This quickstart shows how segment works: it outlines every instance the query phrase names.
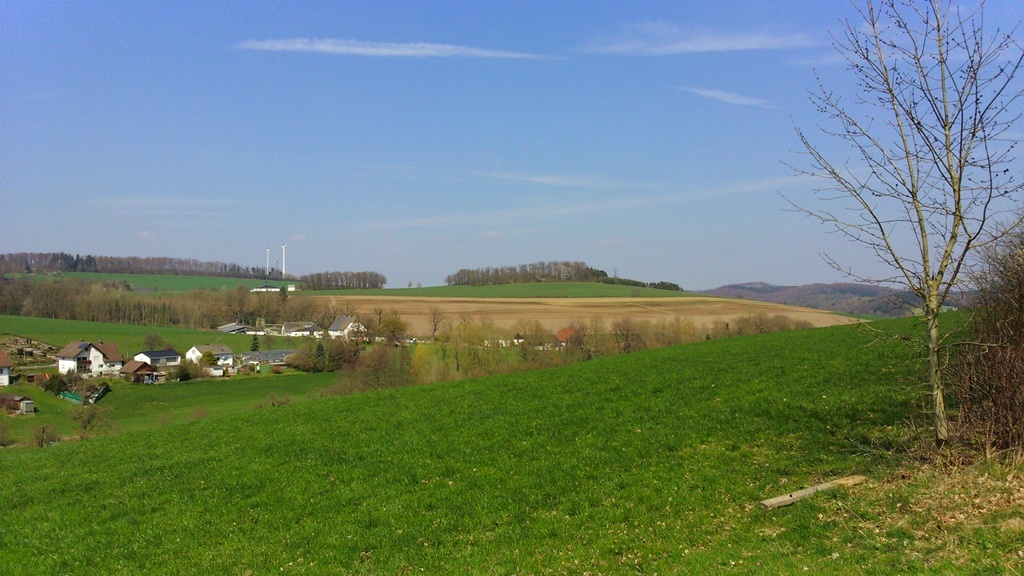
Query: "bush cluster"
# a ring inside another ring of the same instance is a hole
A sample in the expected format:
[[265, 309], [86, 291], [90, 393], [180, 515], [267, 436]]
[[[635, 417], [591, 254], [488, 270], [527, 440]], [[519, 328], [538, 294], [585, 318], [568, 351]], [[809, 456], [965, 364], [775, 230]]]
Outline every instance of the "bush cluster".
[[975, 344], [957, 347], [952, 354], [947, 374], [960, 405], [959, 420], [960, 434], [971, 440], [981, 442], [988, 449], [1004, 450], [1024, 448], [1024, 325], [1024, 230], [1017, 229], [990, 246], [982, 253], [980, 264], [972, 275], [976, 298], [971, 307], [970, 338]]

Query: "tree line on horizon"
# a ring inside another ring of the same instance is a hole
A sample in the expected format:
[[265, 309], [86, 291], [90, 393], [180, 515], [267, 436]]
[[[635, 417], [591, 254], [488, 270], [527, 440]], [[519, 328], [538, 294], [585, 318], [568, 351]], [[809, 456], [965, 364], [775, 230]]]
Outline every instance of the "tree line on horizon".
[[350, 312], [346, 308], [334, 305], [329, 300], [283, 292], [253, 293], [245, 286], [216, 291], [198, 289], [187, 292], [142, 294], [77, 278], [71, 278], [50, 282], [35, 282], [23, 277], [18, 279], [0, 278], [0, 314], [9, 315], [128, 324], [179, 327], [190, 329], [210, 329], [233, 322], [240, 322], [254, 326], [261, 322], [278, 325], [287, 321], [308, 320], [327, 327], [336, 316]]
[[606, 271], [588, 266], [584, 261], [550, 261], [516, 265], [467, 269], [462, 269], [445, 277], [445, 284], [451, 286], [463, 285], [468, 286], [482, 286], [529, 283], [558, 282], [594, 282], [671, 290], [681, 290], [677, 284], [669, 282], [648, 283], [641, 281], [609, 276]]
[[281, 270], [272, 268], [268, 270], [262, 267], [248, 267], [237, 264], [213, 261], [201, 261], [197, 259], [166, 257], [143, 257], [133, 256], [123, 257], [70, 254], [62, 252], [36, 253], [31, 252], [0, 254], [0, 273], [56, 273], [79, 272], [126, 274], [194, 275], [251, 279], [283, 279]]
[[379, 289], [384, 287], [388, 281], [385, 275], [372, 271], [350, 272], [333, 271], [302, 275], [298, 279], [305, 290], [336, 290], [359, 289]]
[[[124, 274], [192, 275], [247, 279], [281, 280], [295, 278], [289, 275], [286, 279], [277, 268], [246, 267], [238, 264], [185, 258], [161, 257], [119, 257], [70, 254], [62, 252], [44, 253], [19, 252], [0, 255], [0, 273], [23, 273], [48, 274], [78, 272]], [[374, 271], [351, 272], [329, 271], [299, 276], [296, 280], [309, 290], [376, 289], [383, 288], [387, 281], [384, 275]]]

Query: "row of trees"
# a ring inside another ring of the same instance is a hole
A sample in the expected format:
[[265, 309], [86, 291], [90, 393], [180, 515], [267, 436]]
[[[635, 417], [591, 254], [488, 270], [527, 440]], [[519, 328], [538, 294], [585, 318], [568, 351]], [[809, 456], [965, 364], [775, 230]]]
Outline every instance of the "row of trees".
[[550, 282], [592, 282], [639, 287], [646, 287], [669, 290], [680, 290], [679, 285], [671, 282], [660, 282], [652, 283], [610, 276], [605, 271], [591, 267], [582, 262], [551, 261], [512, 266], [488, 267], [473, 269], [463, 269], [446, 277], [444, 282], [448, 285], [469, 285], [476, 286]]
[[300, 276], [299, 280], [305, 289], [312, 290], [334, 290], [357, 289], [379, 289], [384, 287], [388, 279], [382, 274], [373, 271], [351, 272], [334, 271], [316, 273]]
[[394, 312], [385, 314], [379, 322], [371, 315], [367, 320], [378, 325], [375, 333], [385, 341], [360, 354], [358, 344], [337, 340], [306, 343], [304, 349], [289, 359], [293, 367], [309, 371], [352, 369], [356, 371], [357, 389], [431, 383], [533, 370], [707, 339], [806, 328], [811, 325], [784, 316], [750, 315], [728, 322], [717, 322], [710, 326], [697, 326], [691, 321], [678, 317], [656, 321], [621, 319], [609, 324], [599, 318], [574, 321], [560, 333], [569, 334], [563, 343], [539, 322], [534, 320], [520, 320], [509, 328], [499, 327], [488, 321], [474, 321], [464, 318], [455, 323], [443, 319], [434, 340], [409, 347], [399, 345], [400, 338], [388, 338], [390, 321], [404, 324]]
[[194, 259], [163, 257], [120, 257], [87, 255], [83, 257], [62, 252], [52, 253], [21, 253], [0, 254], [0, 273], [55, 273], [80, 272], [136, 274], [198, 275], [207, 276], [258, 279], [282, 279], [282, 271], [275, 269], [268, 271], [262, 267], [248, 267], [231, 263], [202, 261]]
[[17, 280], [0, 279], [0, 314], [145, 325], [173, 326], [194, 329], [208, 329], [236, 321], [255, 326], [259, 322], [277, 324], [298, 319], [313, 321], [322, 326], [329, 326], [336, 316], [353, 312], [348, 308], [337, 306], [325, 299], [277, 293], [252, 293], [242, 285], [232, 290], [217, 291], [197, 290], [185, 293], [149, 294], [104, 290], [100, 285], [77, 279], [68, 279], [52, 282], [35, 282], [22, 278]]
[[583, 262], [552, 261], [508, 266], [463, 269], [444, 278], [446, 285], [471, 285], [475, 286], [543, 282], [596, 281], [609, 275], [605, 272], [588, 266]]

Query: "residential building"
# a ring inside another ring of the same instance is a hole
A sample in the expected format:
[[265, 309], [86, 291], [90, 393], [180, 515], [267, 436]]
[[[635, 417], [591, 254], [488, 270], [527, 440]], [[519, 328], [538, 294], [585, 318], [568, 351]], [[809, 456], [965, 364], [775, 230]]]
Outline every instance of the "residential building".
[[199, 365], [200, 360], [205, 352], [209, 351], [213, 354], [216, 360], [215, 364], [218, 366], [232, 366], [234, 363], [234, 353], [226, 345], [220, 344], [206, 344], [202, 345], [194, 346], [187, 351], [185, 355], [188, 360]]
[[115, 373], [123, 366], [123, 358], [119, 349], [116, 344], [99, 342], [76, 341], [68, 344], [57, 354], [58, 362], [58, 372], [64, 374], [75, 372], [83, 375], [92, 376]]
[[13, 363], [6, 351], [0, 350], [0, 386], [9, 386], [11, 383], [11, 375], [13, 368]]
[[328, 329], [328, 334], [333, 338], [341, 338], [346, 339], [361, 338], [365, 337], [367, 330], [355, 317], [342, 315], [343, 316], [337, 316]]
[[316, 323], [307, 321], [305, 322], [283, 322], [281, 334], [285, 336], [298, 337], [322, 337], [324, 332]]
[[147, 363], [152, 366], [155, 370], [167, 370], [179, 367], [181, 363], [181, 354], [173, 349], [168, 349], [164, 350], [139, 352], [132, 359]]

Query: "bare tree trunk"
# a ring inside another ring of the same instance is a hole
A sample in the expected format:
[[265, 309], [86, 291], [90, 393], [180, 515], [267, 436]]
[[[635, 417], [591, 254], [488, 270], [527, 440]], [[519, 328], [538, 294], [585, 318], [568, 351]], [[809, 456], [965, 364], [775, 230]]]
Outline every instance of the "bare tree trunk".
[[948, 438], [948, 425], [944, 399], [944, 385], [939, 355], [941, 346], [938, 319], [941, 308], [937, 303], [937, 297], [930, 295], [926, 313], [927, 318], [929, 378], [934, 421], [935, 443], [940, 446], [944, 444]]

